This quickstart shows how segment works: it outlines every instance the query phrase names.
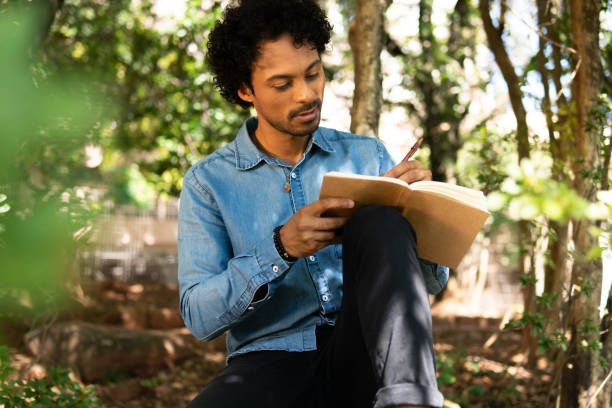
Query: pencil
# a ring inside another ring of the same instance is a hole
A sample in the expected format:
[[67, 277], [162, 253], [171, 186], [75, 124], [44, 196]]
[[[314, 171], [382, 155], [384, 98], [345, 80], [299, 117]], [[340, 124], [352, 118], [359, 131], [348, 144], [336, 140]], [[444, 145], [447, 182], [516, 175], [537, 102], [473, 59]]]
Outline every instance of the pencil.
[[403, 158], [402, 162], [406, 162], [407, 161], [414, 155], [422, 143], [423, 141], [423, 137], [420, 137], [411, 148], [404, 158]]

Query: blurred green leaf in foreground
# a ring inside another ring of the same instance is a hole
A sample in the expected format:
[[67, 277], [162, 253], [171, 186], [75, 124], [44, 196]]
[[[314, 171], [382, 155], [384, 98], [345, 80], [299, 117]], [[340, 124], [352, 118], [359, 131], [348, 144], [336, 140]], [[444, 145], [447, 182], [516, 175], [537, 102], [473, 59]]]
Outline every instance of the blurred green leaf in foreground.
[[20, 315], [37, 314], [53, 309], [60, 304], [68, 281], [71, 277], [72, 261], [76, 247], [91, 223], [87, 192], [77, 187], [78, 175], [68, 167], [55, 165], [66, 157], [76, 157], [84, 150], [88, 133], [101, 118], [104, 98], [89, 87], [87, 78], [61, 74], [47, 75], [38, 49], [45, 34], [40, 32], [42, 13], [31, 3], [22, 7], [0, 3], [0, 163], [0, 313], [8, 314], [19, 311]]

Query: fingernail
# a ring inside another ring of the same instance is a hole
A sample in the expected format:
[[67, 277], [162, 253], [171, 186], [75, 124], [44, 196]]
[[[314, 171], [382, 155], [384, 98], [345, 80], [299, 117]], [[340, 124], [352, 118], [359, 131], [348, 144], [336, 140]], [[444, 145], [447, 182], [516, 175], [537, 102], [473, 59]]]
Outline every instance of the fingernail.
[[353, 208], [355, 206], [355, 202], [353, 200], [349, 200], [348, 205], [349, 203], [348, 208]]

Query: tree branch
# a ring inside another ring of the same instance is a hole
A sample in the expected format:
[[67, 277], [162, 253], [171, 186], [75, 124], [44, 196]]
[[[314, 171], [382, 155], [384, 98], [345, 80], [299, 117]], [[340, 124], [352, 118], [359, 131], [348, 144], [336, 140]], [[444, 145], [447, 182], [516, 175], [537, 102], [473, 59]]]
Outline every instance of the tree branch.
[[[500, 16], [500, 26], [496, 28], [490, 16], [490, 11], [489, 0], [479, 0], [479, 9], [487, 37], [489, 47], [493, 53], [497, 64], [501, 71], [508, 88], [511, 105], [517, 122], [517, 136], [519, 159], [529, 157], [529, 151], [528, 130], [526, 118], [526, 112], [522, 100], [522, 92], [520, 88], [520, 82], [505, 48], [502, 38], [503, 16]], [[502, 6], [502, 10], [506, 9]]]

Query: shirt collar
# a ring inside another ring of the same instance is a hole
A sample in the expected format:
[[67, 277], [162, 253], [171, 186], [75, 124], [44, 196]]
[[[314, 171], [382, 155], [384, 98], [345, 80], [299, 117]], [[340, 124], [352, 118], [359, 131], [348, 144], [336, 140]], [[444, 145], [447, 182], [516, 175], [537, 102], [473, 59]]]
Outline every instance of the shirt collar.
[[[256, 166], [262, 161], [272, 165], [277, 165], [286, 166], [287, 163], [279, 159], [270, 157], [259, 151], [249, 136], [249, 129], [254, 130], [257, 125], [257, 118], [252, 118], [248, 119], [244, 122], [237, 135], [235, 142], [235, 160], [236, 168], [240, 170], [248, 170]], [[313, 145], [315, 145], [324, 151], [330, 153], [335, 151], [325, 135], [325, 128], [318, 127], [313, 134], [305, 151], [305, 155], [309, 152]]]

